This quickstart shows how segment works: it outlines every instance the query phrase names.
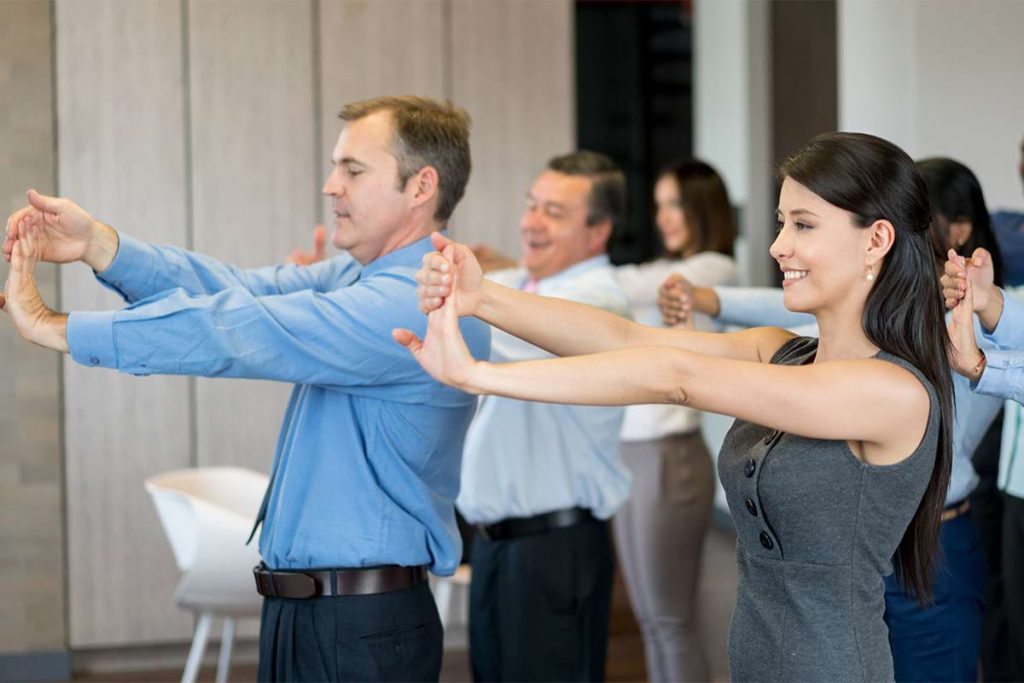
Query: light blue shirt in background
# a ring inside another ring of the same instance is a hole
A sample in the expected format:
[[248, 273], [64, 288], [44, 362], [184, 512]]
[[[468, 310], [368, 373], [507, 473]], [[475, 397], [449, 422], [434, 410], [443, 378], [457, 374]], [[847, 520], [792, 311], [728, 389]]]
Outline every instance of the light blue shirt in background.
[[985, 340], [997, 346], [998, 350], [986, 349], [987, 367], [975, 388], [976, 391], [1007, 397], [1005, 404], [998, 487], [1007, 494], [1024, 500], [1024, 407], [1022, 403], [1024, 376], [1024, 302], [1019, 297], [1024, 294], [1024, 286], [1005, 291], [1003, 312], [996, 330], [984, 336]]
[[[971, 392], [970, 382], [956, 372], [952, 374], [954, 396], [953, 450], [950, 482], [946, 498], [946, 505], [960, 502], [973, 491], [978, 482], [971, 458], [1001, 407], [1003, 401]], [[745, 327], [776, 326], [790, 329], [802, 336], [818, 336], [817, 326], [813, 315], [792, 312], [785, 308], [783, 301], [783, 290], [775, 288], [739, 288], [715, 287], [720, 305], [719, 322]], [[980, 333], [980, 325], [975, 329]]]
[[[589, 509], [598, 519], [609, 519], [629, 495], [631, 477], [618, 455], [618, 443], [623, 414], [623, 408], [549, 404], [485, 395], [466, 438], [461, 491], [456, 505], [470, 523], [491, 523], [512, 517], [525, 517], [577, 506]], [[606, 255], [601, 255], [576, 264], [537, 283], [536, 294], [583, 302], [628, 318], [630, 306]], [[492, 333], [491, 362], [509, 362], [552, 357], [547, 352], [495, 328]], [[488, 274], [491, 279], [508, 287], [523, 288], [528, 277], [524, 269], [509, 269]]]
[[[132, 305], [119, 311], [71, 313], [66, 334], [73, 359], [86, 365], [112, 368], [135, 375], [166, 374], [275, 380], [295, 384], [276, 446], [272, 491], [260, 541], [260, 552], [271, 569], [427, 564], [437, 574], [452, 574], [462, 552], [452, 506], [458, 491], [463, 436], [475, 409], [474, 397], [434, 382], [390, 335], [393, 328], [404, 327], [423, 336], [427, 320], [418, 309], [414, 274], [432, 247], [428, 238], [383, 256], [363, 267], [346, 254], [308, 267], [279, 266], [246, 271], [182, 249], [149, 245], [122, 234], [117, 258], [98, 279]], [[487, 326], [469, 317], [460, 323], [471, 353], [485, 359], [490, 345]]]

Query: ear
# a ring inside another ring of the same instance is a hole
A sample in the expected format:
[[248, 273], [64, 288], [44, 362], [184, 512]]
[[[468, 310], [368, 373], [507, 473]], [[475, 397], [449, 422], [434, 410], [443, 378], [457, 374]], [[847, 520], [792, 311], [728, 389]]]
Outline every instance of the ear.
[[874, 266], [879, 263], [886, 254], [891, 250], [896, 238], [896, 230], [890, 221], [883, 219], [874, 222], [868, 229], [869, 233], [868, 246], [866, 254], [866, 265], [870, 266]]
[[960, 248], [969, 240], [973, 230], [973, 226], [970, 221], [962, 220], [957, 220], [949, 224], [949, 236], [950, 246], [959, 251]]
[[411, 194], [415, 206], [418, 206], [427, 203], [438, 196], [439, 186], [439, 176], [437, 170], [433, 167], [428, 165], [422, 168], [410, 178], [406, 188]]
[[611, 220], [605, 220], [593, 225], [587, 227], [588, 251], [592, 256], [598, 255], [604, 253], [607, 249], [607, 244], [611, 236], [613, 226]]

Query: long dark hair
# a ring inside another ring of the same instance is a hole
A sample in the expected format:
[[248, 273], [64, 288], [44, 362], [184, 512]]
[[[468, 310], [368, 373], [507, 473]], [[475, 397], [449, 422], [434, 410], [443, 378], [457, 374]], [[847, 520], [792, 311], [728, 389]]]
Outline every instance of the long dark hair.
[[937, 394], [941, 411], [938, 450], [929, 483], [917, 510], [898, 547], [894, 560], [898, 579], [923, 605], [930, 601], [932, 569], [938, 551], [940, 517], [948, 487], [951, 464], [952, 386], [947, 335], [939, 281], [930, 234], [931, 212], [927, 187], [911, 158], [894, 144], [868, 134], [830, 133], [817, 136], [780, 167], [780, 178], [790, 177], [832, 205], [853, 213], [855, 224], [866, 228], [879, 219], [889, 220], [897, 233], [865, 302], [862, 325], [866, 335], [877, 347], [912, 364], [931, 382]]
[[[681, 207], [691, 231], [690, 242], [687, 246], [695, 253], [711, 250], [732, 257], [736, 230], [734, 215], [724, 181], [715, 169], [705, 162], [698, 160], [688, 160], [674, 163], [661, 170], [657, 178], [671, 177], [675, 182], [679, 195]], [[680, 258], [682, 253], [667, 253], [669, 257]]]
[[936, 157], [919, 160], [916, 165], [926, 184], [933, 213], [933, 231], [938, 260], [944, 263], [949, 245], [949, 224], [958, 221], [969, 221], [972, 226], [971, 235], [964, 244], [953, 247], [958, 254], [968, 257], [978, 248], [985, 248], [992, 256], [996, 285], [1003, 286], [1003, 268], [1001, 252], [991, 225], [991, 220], [979, 181], [973, 172], [963, 164], [950, 158]]

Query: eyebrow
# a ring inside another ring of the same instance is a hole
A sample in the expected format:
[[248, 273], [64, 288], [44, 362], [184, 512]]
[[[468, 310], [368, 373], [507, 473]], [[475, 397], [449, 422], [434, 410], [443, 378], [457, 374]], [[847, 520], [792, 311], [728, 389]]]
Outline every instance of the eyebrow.
[[331, 163], [335, 165], [350, 164], [357, 164], [365, 167], [367, 164], [353, 157], [346, 156], [340, 159], [341, 160], [336, 160], [332, 157]]
[[[809, 210], [800, 208], [789, 212], [790, 215], [807, 215], [817, 217], [819, 215]], [[780, 208], [776, 208], [776, 214], [778, 215], [785, 214]]]

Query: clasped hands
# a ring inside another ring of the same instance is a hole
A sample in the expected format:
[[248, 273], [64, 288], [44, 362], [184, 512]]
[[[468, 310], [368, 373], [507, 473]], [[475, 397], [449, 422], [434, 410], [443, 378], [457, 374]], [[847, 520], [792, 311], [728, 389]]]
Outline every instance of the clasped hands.
[[969, 259], [958, 255], [952, 249], [948, 253], [941, 281], [945, 305], [954, 311], [947, 327], [952, 348], [950, 361], [955, 371], [973, 381], [979, 380], [983, 370], [983, 355], [976, 342], [973, 317], [977, 312], [982, 324], [987, 330], [994, 330], [1001, 316], [1003, 303], [1001, 290], [994, 284], [994, 269], [991, 255], [987, 250], [978, 248]]
[[471, 248], [454, 242], [435, 232], [431, 237], [435, 251], [424, 256], [421, 268], [416, 274], [419, 309], [428, 316], [427, 332], [423, 340], [408, 329], [393, 329], [393, 338], [408, 349], [426, 372], [438, 381], [471, 393], [480, 393], [474, 380], [479, 369], [486, 364], [475, 360], [469, 352], [459, 327], [458, 318], [475, 314], [482, 300], [484, 288], [483, 271]]

